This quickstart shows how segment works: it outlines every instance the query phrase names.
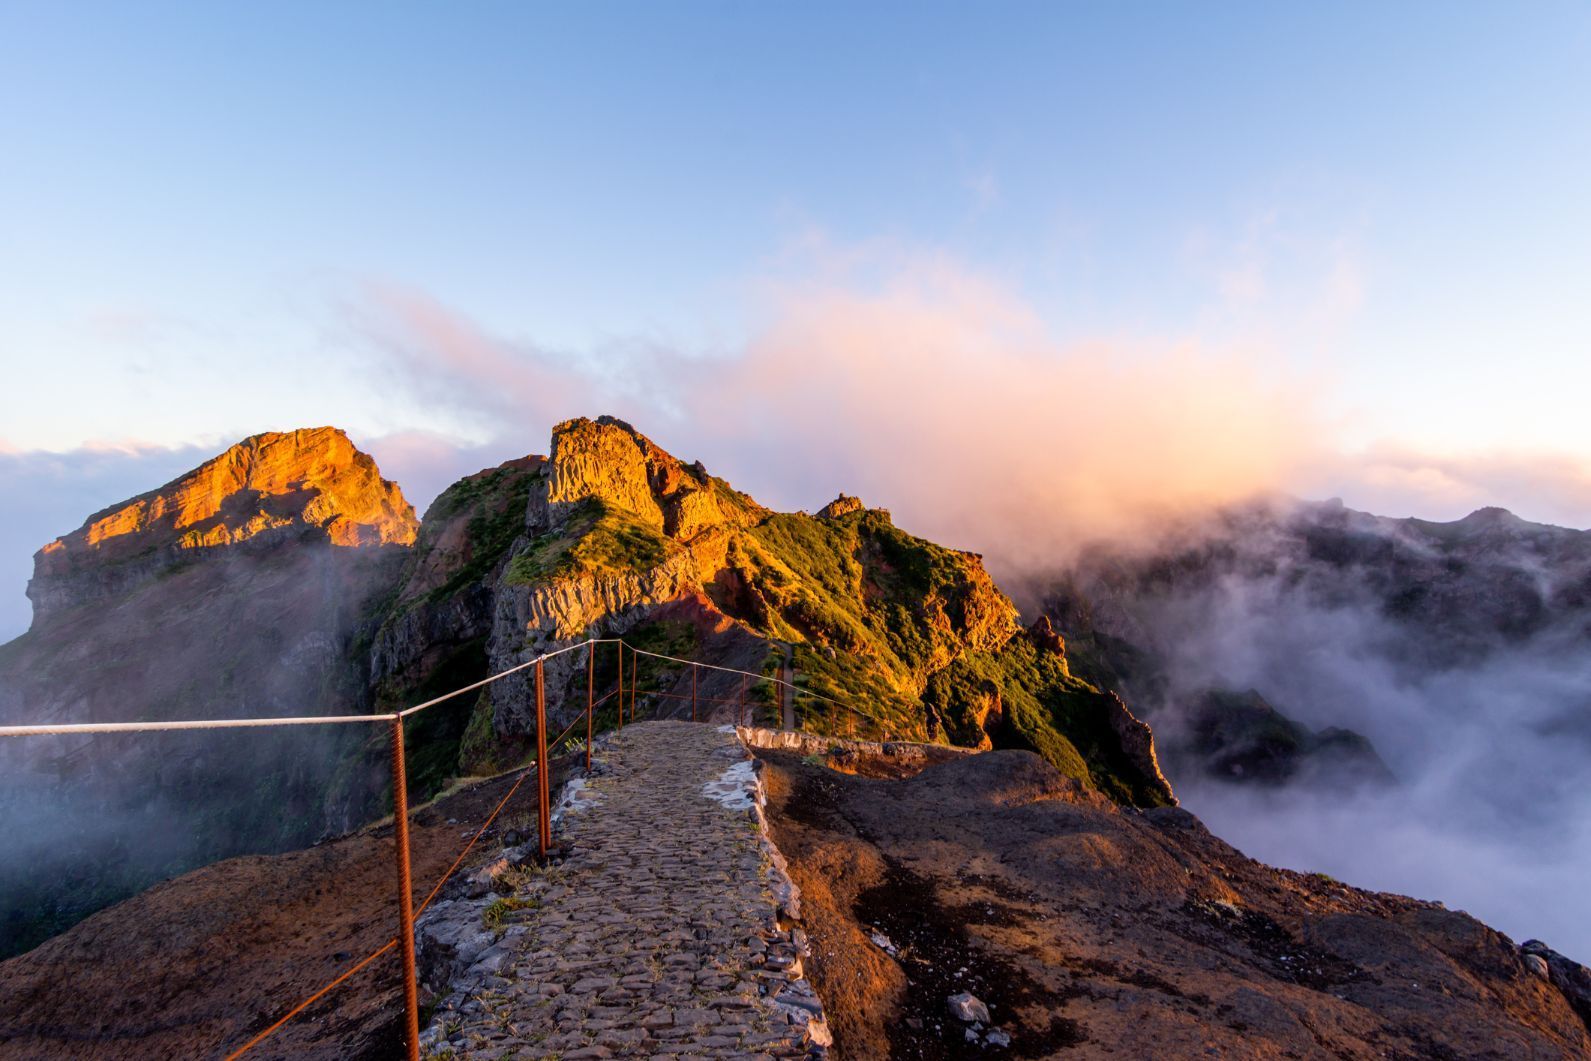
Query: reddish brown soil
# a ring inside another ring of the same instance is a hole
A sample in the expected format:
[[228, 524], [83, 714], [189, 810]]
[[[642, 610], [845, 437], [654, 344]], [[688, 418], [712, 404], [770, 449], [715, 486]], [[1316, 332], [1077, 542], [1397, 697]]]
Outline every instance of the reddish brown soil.
[[[1512, 942], [1468, 916], [1431, 904], [1274, 869], [1247, 859], [1179, 809], [1134, 813], [1083, 792], [1029, 752], [996, 752], [933, 766], [909, 780], [883, 780], [838, 773], [788, 753], [764, 752], [774, 834], [803, 893], [804, 921], [814, 946], [807, 964], [844, 1058], [1072, 1057], [1175, 1058], [1581, 1058], [1591, 1056], [1591, 1036], [1557, 989], [1528, 972]], [[1011, 1034], [1009, 1048], [970, 1043], [944, 1000], [965, 989], [991, 1005], [993, 1023]], [[893, 957], [868, 937], [876, 929], [897, 949]]]
[[[183, 875], [92, 916], [57, 938], [0, 965], [0, 1058], [95, 1058], [222, 1057], [396, 933], [394, 852], [389, 824], [293, 853], [235, 858]], [[389, 952], [250, 1051], [249, 1058], [389, 1059], [401, 1054], [401, 1001], [397, 957]], [[420, 903], [513, 783], [515, 775], [475, 785], [415, 813], [411, 832], [415, 901]], [[492, 829], [526, 828], [535, 809], [534, 777], [523, 783]]]

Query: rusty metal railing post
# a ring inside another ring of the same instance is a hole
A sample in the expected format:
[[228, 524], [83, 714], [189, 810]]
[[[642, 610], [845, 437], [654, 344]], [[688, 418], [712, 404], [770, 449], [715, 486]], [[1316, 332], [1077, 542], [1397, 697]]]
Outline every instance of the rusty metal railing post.
[[617, 730], [622, 732], [624, 708], [624, 644], [622, 639], [617, 642], [618, 658], [618, 670], [616, 702], [617, 706]]
[[692, 681], [692, 701], [691, 705], [692, 709], [691, 719], [693, 722], [697, 721], [697, 680], [699, 668], [694, 663], [691, 665]]
[[749, 720], [748, 683], [748, 678], [745, 672], [742, 672], [741, 692], [739, 709], [740, 723], [744, 726]]
[[402, 964], [407, 1054], [410, 1061], [419, 1061], [419, 1022], [414, 935], [410, 841], [408, 827], [407, 786], [402, 718], [392, 721], [391, 740], [394, 814], [394, 835], [397, 866], [399, 921], [398, 941]]
[[594, 671], [596, 642], [591, 640], [588, 644], [588, 685], [587, 730], [585, 750], [585, 765], [588, 772], [591, 768], [592, 762], [593, 721], [594, 709]]
[[538, 658], [535, 668], [537, 727], [538, 821], [541, 856], [545, 857], [551, 845], [550, 824], [550, 767], [546, 734], [545, 698], [543, 661]]
[[638, 659], [636, 650], [631, 647], [631, 679], [629, 699], [629, 715], [633, 723], [635, 717], [635, 698], [638, 681]]

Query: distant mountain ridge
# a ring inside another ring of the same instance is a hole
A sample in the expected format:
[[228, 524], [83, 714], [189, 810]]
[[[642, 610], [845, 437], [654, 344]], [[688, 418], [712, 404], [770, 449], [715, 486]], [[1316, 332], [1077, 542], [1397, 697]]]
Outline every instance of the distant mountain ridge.
[[27, 592], [35, 607], [34, 624], [48, 623], [57, 613], [93, 599], [102, 599], [129, 591], [142, 580], [197, 558], [197, 551], [271, 541], [293, 535], [323, 536], [331, 544], [350, 547], [413, 543], [419, 523], [397, 484], [381, 478], [373, 458], [359, 451], [341, 430], [326, 427], [252, 436], [170, 483], [90, 516], [81, 528], [45, 545], [35, 556], [35, 573]]
[[[1231, 687], [1217, 667], [1193, 657], [1188, 646], [1209, 643], [1209, 632], [1240, 611], [1251, 622], [1305, 608], [1332, 615], [1363, 614], [1376, 624], [1377, 636], [1364, 652], [1410, 680], [1437, 671], [1461, 672], [1501, 653], [1523, 649], [1566, 651], [1591, 634], [1591, 532], [1532, 523], [1499, 508], [1483, 508], [1451, 523], [1384, 517], [1347, 508], [1339, 501], [1307, 502], [1272, 497], [1170, 526], [1149, 544], [1091, 547], [1049, 592], [1044, 609], [1068, 635], [1083, 672], [1106, 687], [1119, 688], [1164, 728], [1171, 756], [1196, 751], [1169, 716], [1180, 716], [1209, 736], [1217, 727], [1208, 709], [1211, 695], [1229, 701], [1245, 690]], [[1380, 763], [1356, 733], [1335, 746], [1334, 755], [1355, 777], [1373, 776]], [[1204, 740], [1198, 750], [1212, 773], [1221, 776], [1234, 748], [1256, 736], [1228, 724], [1232, 742]], [[1258, 690], [1284, 723], [1294, 707], [1283, 684]], [[1302, 768], [1312, 753], [1301, 744], [1289, 751], [1288, 775]]]
[[1339, 501], [1309, 502], [1272, 499], [1224, 509], [1211, 517], [1173, 526], [1146, 549], [1094, 547], [1077, 564], [1078, 588], [1118, 632], [1125, 632], [1132, 620], [1111, 603], [1207, 586], [1224, 577], [1274, 577], [1326, 604], [1369, 599], [1385, 617], [1422, 643], [1398, 646], [1413, 653], [1413, 659], [1452, 662], [1561, 628], [1571, 636], [1591, 635], [1591, 532], [1529, 522], [1501, 508], [1486, 507], [1452, 522], [1384, 517], [1348, 508]]

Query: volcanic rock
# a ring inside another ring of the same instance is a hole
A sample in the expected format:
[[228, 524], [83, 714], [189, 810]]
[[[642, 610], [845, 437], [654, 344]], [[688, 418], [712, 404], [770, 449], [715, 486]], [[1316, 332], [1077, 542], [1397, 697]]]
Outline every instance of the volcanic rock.
[[163, 571], [190, 562], [205, 550], [251, 543], [257, 546], [301, 535], [340, 546], [410, 545], [414, 540], [419, 524], [397, 485], [381, 477], [373, 459], [358, 450], [341, 430], [325, 427], [252, 436], [171, 483], [92, 515], [81, 528], [44, 546], [35, 556], [35, 573], [27, 591], [35, 606], [35, 624], [47, 623], [66, 608], [119, 595]]

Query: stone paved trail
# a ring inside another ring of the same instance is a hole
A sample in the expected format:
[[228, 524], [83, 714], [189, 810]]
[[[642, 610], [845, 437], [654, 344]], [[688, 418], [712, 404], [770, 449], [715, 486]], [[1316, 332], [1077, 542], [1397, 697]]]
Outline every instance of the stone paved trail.
[[829, 1037], [817, 999], [801, 975], [804, 933], [780, 927], [779, 914], [797, 914], [793, 892], [763, 827], [753, 764], [732, 728], [682, 722], [649, 722], [631, 725], [602, 745], [589, 782], [576, 784], [559, 828], [568, 855], [544, 869], [509, 858], [476, 875], [475, 890], [489, 880], [494, 892], [437, 903], [420, 927], [423, 956], [447, 969], [452, 993], [442, 1000], [422, 1038], [428, 1056], [481, 1058], [794, 1057], [823, 1054]]

